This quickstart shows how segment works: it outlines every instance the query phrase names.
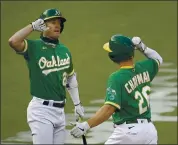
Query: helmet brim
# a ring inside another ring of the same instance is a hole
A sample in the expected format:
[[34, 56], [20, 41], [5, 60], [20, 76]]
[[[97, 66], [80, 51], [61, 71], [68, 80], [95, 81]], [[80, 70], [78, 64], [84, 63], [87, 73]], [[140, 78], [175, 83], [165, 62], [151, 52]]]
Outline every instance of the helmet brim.
[[44, 19], [44, 21], [49, 20], [54, 18], [58, 18], [62, 20], [62, 22], [65, 22], [67, 20], [63, 17], [59, 16], [50, 16], [52, 17], [48, 17]]
[[103, 45], [103, 49], [108, 52], [112, 52], [112, 51], [109, 47], [109, 42], [108, 42]]

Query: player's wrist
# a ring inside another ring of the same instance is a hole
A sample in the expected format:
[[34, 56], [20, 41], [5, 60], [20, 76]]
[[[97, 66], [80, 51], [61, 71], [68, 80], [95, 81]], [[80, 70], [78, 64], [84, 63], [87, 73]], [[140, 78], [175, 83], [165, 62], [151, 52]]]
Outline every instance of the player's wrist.
[[32, 22], [29, 24], [32, 30], [35, 31], [34, 28], [33, 24], [32, 23], [34, 22]]
[[83, 122], [84, 129], [87, 131], [90, 129], [90, 126], [86, 120], [85, 122]]
[[147, 47], [142, 41], [140, 44], [140, 49], [138, 49], [144, 53], [147, 48]]
[[78, 106], [83, 104], [80, 102], [78, 103], [74, 103], [74, 106]]

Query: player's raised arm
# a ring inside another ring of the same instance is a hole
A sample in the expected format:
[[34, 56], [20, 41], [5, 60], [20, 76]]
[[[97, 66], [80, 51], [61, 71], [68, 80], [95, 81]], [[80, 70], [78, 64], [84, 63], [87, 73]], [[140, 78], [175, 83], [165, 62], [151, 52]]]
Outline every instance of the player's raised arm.
[[141, 41], [140, 37], [134, 37], [133, 36], [132, 41], [136, 47], [137, 49], [138, 47], [138, 50], [142, 52], [147, 58], [149, 58], [157, 60], [159, 65], [160, 65], [164, 62], [163, 61], [162, 57], [158, 54], [159, 53], [154, 50], [148, 47]]
[[18, 52], [22, 52], [23, 51], [25, 47], [25, 43], [24, 40], [33, 30], [31, 24], [27, 25], [27, 26], [23, 28], [18, 31], [13, 35], [11, 37], [9, 40], [9, 44], [14, 50]]
[[24, 41], [29, 34], [33, 31], [40, 31], [40, 32], [44, 31], [48, 29], [45, 24], [43, 19], [39, 19], [35, 21], [21, 29], [15, 33], [15, 34], [10, 37], [9, 41], [8, 41], [10, 46], [16, 51], [19, 52], [23, 52], [25, 48], [25, 43]]

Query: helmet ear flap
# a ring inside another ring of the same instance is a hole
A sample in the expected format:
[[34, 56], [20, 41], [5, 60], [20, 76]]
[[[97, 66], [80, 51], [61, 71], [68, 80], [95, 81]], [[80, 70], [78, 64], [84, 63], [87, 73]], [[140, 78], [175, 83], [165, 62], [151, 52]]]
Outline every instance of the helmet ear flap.
[[108, 55], [111, 60], [116, 63], [120, 63], [120, 62], [128, 60], [133, 58], [134, 56], [134, 50], [132, 53], [128, 54], [121, 54], [123, 55], [112, 52], [109, 52]]
[[114, 62], [117, 63], [119, 62], [117, 57], [116, 57], [114, 53], [110, 52], [111, 53], [108, 53], [109, 58]]

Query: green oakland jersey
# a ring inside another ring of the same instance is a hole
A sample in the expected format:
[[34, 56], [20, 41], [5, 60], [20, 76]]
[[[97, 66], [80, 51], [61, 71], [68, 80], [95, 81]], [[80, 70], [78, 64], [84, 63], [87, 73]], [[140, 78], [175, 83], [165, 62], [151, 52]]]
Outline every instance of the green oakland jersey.
[[117, 71], [111, 74], [108, 80], [106, 93], [105, 104], [109, 104], [114, 106], [118, 109], [113, 113], [112, 117], [115, 124], [120, 124], [126, 121], [129, 121], [134, 120], [138, 118], [144, 118], [151, 119], [151, 113], [149, 97], [151, 89], [150, 88], [150, 83], [158, 72], [158, 65], [159, 65], [158, 61], [151, 59], [146, 59], [148, 60], [141, 61], [136, 63], [134, 67], [122, 67]]
[[73, 67], [71, 54], [69, 51], [67, 47], [60, 43], [56, 45], [54, 44], [45, 42], [40, 39], [36, 40], [25, 40], [26, 46], [23, 52], [22, 53], [27, 63], [28, 69], [29, 70], [30, 88], [31, 95], [34, 96], [44, 99], [49, 100], [61, 101], [65, 100], [66, 96], [65, 85], [66, 87], [67, 77], [73, 73]]

